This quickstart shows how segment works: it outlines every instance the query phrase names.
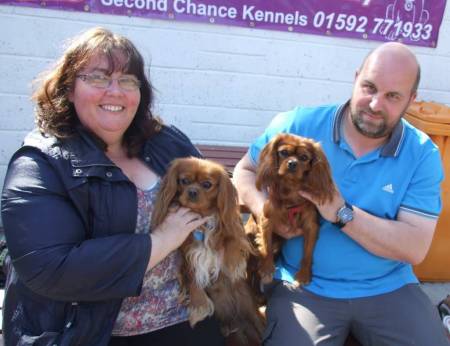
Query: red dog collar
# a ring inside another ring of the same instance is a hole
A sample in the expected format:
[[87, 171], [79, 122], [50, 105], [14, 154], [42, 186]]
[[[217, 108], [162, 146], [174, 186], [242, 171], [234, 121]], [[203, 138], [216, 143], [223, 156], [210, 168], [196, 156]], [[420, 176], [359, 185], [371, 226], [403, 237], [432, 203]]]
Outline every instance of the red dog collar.
[[288, 219], [291, 225], [294, 226], [295, 226], [295, 216], [298, 214], [302, 211], [302, 205], [297, 205], [299, 206], [296, 206], [288, 208]]

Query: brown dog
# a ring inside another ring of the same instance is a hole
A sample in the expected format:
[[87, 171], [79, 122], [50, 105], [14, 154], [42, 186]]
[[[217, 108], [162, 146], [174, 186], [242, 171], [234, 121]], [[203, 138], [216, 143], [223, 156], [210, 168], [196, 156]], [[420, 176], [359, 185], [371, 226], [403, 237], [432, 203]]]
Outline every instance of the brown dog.
[[310, 283], [313, 251], [318, 235], [319, 223], [317, 210], [314, 204], [299, 195], [299, 190], [309, 193], [321, 203], [332, 200], [335, 189], [332, 179], [329, 165], [319, 143], [303, 137], [287, 134], [279, 134], [270, 141], [262, 150], [256, 173], [256, 187], [260, 190], [267, 190], [268, 198], [264, 205], [263, 216], [257, 223], [251, 218], [247, 224], [246, 231], [253, 237], [259, 252], [260, 257], [256, 266], [263, 283], [269, 283], [272, 279], [274, 269], [274, 256], [280, 248], [282, 239], [274, 231], [281, 225], [287, 225], [294, 230], [292, 235], [304, 235], [304, 253], [301, 263], [301, 268], [296, 274], [297, 285]]
[[189, 236], [180, 248], [184, 259], [179, 278], [182, 292], [179, 298], [188, 305], [189, 319], [191, 326], [214, 313], [221, 324], [222, 331], [225, 336], [232, 334], [237, 345], [247, 345], [253, 342], [259, 342], [264, 326], [251, 291], [246, 281], [246, 266], [248, 258], [253, 249], [245, 234], [240, 215], [237, 193], [227, 173], [223, 167], [211, 161], [194, 158], [175, 159], [163, 180], [152, 218], [152, 228], [161, 224], [171, 208], [178, 205], [186, 207], [203, 216], [210, 216], [210, 221]]

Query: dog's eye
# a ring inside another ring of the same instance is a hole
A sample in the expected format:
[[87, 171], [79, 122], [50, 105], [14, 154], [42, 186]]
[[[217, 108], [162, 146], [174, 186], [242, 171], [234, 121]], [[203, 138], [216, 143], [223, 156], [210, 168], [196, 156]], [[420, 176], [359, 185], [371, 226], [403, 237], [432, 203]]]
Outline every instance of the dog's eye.
[[309, 159], [309, 157], [307, 155], [303, 154], [304, 155], [300, 155], [299, 158], [300, 161], [308, 161]]
[[201, 184], [204, 189], [208, 189], [211, 188], [212, 184], [210, 183], [212, 182], [206, 181], [202, 182]]
[[281, 158], [285, 158], [289, 156], [289, 154], [288, 150], [284, 149], [282, 151], [281, 149], [278, 153]]
[[188, 185], [190, 184], [190, 180], [187, 178], [181, 178], [180, 180], [179, 178], [179, 183], [182, 185]]

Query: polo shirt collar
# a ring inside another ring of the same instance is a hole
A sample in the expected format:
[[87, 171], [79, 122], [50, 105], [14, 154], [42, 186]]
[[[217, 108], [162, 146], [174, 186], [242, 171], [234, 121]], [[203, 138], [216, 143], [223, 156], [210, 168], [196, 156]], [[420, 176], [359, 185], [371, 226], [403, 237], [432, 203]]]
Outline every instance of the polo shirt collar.
[[[405, 130], [403, 121], [400, 120], [394, 129], [387, 143], [382, 146], [381, 150], [380, 155], [384, 157], [395, 157], [398, 155], [402, 143], [404, 138], [404, 134]], [[333, 121], [333, 142], [339, 143], [341, 136], [341, 125], [344, 118], [345, 112], [350, 103], [350, 99], [347, 102], [339, 106], [336, 110]]]

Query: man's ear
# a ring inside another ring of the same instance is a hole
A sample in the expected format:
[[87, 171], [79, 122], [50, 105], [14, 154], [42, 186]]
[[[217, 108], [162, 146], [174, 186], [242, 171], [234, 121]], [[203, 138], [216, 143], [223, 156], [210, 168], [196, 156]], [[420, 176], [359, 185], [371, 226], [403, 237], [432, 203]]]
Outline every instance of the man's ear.
[[417, 92], [413, 92], [410, 97], [408, 105], [408, 107], [415, 101], [417, 96]]
[[355, 74], [354, 81], [356, 81], [360, 73], [360, 69], [358, 69], [360, 68], [356, 69]]

